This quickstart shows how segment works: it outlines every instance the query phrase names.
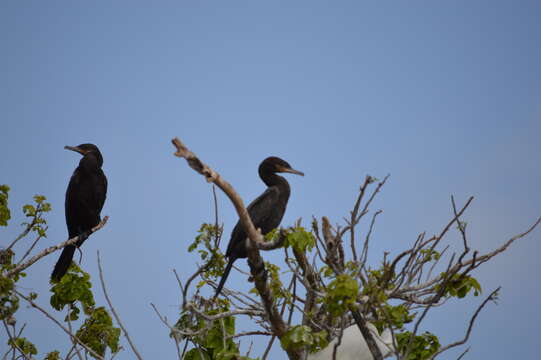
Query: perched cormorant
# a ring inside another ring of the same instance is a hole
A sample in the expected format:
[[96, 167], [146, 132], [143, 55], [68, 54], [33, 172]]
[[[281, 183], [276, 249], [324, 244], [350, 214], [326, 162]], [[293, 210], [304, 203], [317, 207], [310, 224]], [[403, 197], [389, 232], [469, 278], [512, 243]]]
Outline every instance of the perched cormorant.
[[75, 245], [69, 245], [64, 248], [60, 257], [55, 266], [51, 277], [53, 281], [58, 281], [63, 277], [70, 265], [76, 248], [81, 246], [88, 236], [91, 229], [97, 225], [101, 220], [100, 213], [105, 201], [107, 189], [107, 179], [101, 168], [103, 163], [103, 158], [97, 146], [93, 144], [82, 144], [75, 147], [65, 145], [64, 149], [75, 151], [83, 155], [71, 178], [66, 192], [65, 205], [65, 215], [70, 239], [76, 236], [82, 236]]
[[[260, 229], [263, 236], [278, 227], [285, 212], [290, 193], [290, 187], [286, 179], [275, 173], [284, 172], [305, 176], [303, 173], [294, 169], [285, 161], [277, 157], [267, 157], [259, 166], [258, 172], [261, 179], [268, 186], [267, 190], [248, 205], [247, 210], [256, 229]], [[226, 253], [228, 259], [228, 263], [226, 267], [216, 291], [215, 298], [220, 294], [234, 262], [238, 259], [247, 257], [246, 241], [247, 235], [239, 219], [233, 230]]]

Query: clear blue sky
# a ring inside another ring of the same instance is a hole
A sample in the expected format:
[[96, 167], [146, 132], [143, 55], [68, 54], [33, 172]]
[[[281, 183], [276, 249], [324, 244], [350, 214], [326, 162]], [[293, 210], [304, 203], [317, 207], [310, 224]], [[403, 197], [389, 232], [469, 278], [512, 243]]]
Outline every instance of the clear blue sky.
[[[307, 174], [304, 178], [289, 176], [293, 192], [283, 224], [291, 224], [296, 218], [327, 215], [336, 223], [351, 209], [357, 187], [366, 174], [382, 177], [390, 172], [391, 179], [373, 208], [385, 210], [376, 228], [370, 261], [376, 266], [384, 250], [395, 254], [405, 249], [421, 231], [436, 233], [451, 216], [450, 194], [462, 202], [470, 195], [477, 197], [467, 217], [472, 248], [488, 251], [529, 226], [541, 213], [541, 172], [539, 168], [541, 116], [541, 4], [537, 1], [406, 1], [389, 3], [350, 1], [187, 2], [97, 1], [4, 1], [0, 3], [1, 82], [0, 93], [0, 182], [11, 185], [12, 229], [2, 230], [3, 245], [15, 235], [15, 227], [23, 220], [19, 210], [36, 192], [47, 196], [53, 205], [48, 236], [41, 248], [67, 239], [63, 207], [65, 188], [79, 158], [62, 146], [95, 142], [103, 152], [110, 189], [103, 213], [110, 216], [110, 224], [84, 244], [83, 267], [97, 279], [96, 249], [101, 251], [112, 299], [146, 359], [173, 359], [175, 350], [166, 330], [148, 304], [153, 301], [172, 322], [178, 315], [179, 291], [170, 269], [176, 268], [184, 279], [193, 268], [196, 257], [185, 252], [201, 222], [213, 219], [210, 185], [172, 154], [171, 137], [178, 136], [236, 187], [247, 202], [265, 189], [255, 173], [259, 162], [268, 155], [279, 155]], [[469, 359], [532, 359], [538, 357], [541, 285], [538, 278], [540, 239], [539, 230], [476, 273], [487, 293], [498, 285], [503, 286], [500, 302], [485, 308], [471, 338]], [[482, 299], [470, 298], [438, 311], [422, 328], [440, 334], [444, 344], [463, 336], [467, 319]], [[43, 353], [57, 347], [66, 348], [63, 335], [38, 313], [26, 310], [27, 334]], [[48, 280], [56, 255], [39, 262], [21, 286], [44, 293], [38, 301], [48, 307]], [[225, 226], [226, 240], [237, 218], [231, 205], [220, 195], [220, 217]], [[247, 286], [241, 275], [229, 279], [228, 286]], [[266, 258], [279, 262], [280, 254], [265, 254]], [[97, 303], [104, 303], [96, 281]], [[128, 351], [117, 359], [133, 359]], [[442, 359], [456, 359], [455, 351]], [[274, 359], [285, 358], [276, 350]]]

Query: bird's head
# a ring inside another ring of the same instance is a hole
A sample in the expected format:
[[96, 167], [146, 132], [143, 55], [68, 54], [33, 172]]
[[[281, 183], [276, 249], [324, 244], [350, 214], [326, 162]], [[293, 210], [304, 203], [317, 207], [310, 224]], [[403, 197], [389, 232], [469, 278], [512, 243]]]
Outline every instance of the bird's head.
[[93, 152], [101, 155], [99, 150], [97, 146], [93, 144], [87, 143], [83, 144], [81, 144], [77, 146], [65, 146], [64, 149], [65, 149], [77, 152], [84, 156], [89, 153]]
[[84, 143], [86, 144], [81, 144], [77, 146], [65, 146], [64, 149], [74, 151], [80, 153], [84, 158], [80, 161], [91, 164], [95, 164], [94, 166], [102, 167], [103, 162], [103, 158], [100, 151], [96, 145], [88, 143]]
[[279, 172], [286, 173], [290, 173], [302, 176], [304, 176], [303, 172], [293, 169], [288, 162], [280, 158], [276, 157], [268, 157], [261, 163], [259, 169], [260, 173], [263, 172], [275, 173]]

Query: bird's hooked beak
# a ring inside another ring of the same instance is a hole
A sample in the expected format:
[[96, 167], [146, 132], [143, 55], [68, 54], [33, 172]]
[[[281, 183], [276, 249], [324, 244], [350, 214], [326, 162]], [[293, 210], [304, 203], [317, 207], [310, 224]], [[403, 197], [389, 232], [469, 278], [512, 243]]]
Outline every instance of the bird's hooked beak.
[[280, 167], [280, 172], [283, 172], [290, 173], [302, 176], [304, 176], [304, 173], [300, 171], [290, 168], [282, 167], [281, 169]]
[[77, 152], [84, 156], [88, 151], [85, 151], [79, 148], [80, 147], [68, 146], [64, 146], [64, 150], [65, 149]]

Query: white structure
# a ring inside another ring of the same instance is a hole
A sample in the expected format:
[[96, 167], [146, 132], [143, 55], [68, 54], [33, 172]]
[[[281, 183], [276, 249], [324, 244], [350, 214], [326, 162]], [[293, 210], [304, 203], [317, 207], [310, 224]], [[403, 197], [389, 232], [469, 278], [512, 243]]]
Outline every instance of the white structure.
[[[373, 357], [364, 338], [361, 333], [357, 325], [352, 325], [344, 330], [341, 343], [338, 347], [336, 359], [339, 360], [373, 360]], [[377, 330], [374, 325], [367, 323], [368, 327], [372, 333], [377, 345], [379, 348], [384, 358], [393, 355], [392, 333], [388, 328], [379, 336]], [[334, 345], [337, 343], [338, 339], [333, 339], [326, 348], [319, 352], [313, 354], [309, 354], [307, 360], [333, 360], [333, 355]]]

